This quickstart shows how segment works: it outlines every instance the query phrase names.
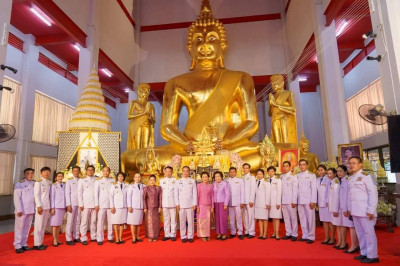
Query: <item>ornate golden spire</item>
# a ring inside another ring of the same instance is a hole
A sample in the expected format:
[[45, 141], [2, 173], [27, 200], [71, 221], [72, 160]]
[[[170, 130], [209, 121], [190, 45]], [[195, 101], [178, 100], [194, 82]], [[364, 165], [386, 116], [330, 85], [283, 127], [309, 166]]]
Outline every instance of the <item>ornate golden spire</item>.
[[304, 131], [303, 131], [301, 136], [300, 143], [309, 143], [309, 141], [305, 136]]
[[91, 73], [88, 80], [86, 85], [83, 90], [82, 94], [75, 112], [73, 113], [71, 121], [69, 123], [69, 131], [88, 131], [99, 132], [110, 131], [111, 129], [110, 116], [109, 118], [101, 87], [99, 80], [98, 72], [96, 68], [92, 68]]

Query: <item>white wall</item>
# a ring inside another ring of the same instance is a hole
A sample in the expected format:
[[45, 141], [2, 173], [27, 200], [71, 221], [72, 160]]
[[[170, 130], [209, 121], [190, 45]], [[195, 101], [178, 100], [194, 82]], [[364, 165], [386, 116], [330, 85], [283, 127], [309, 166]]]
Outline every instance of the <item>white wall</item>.
[[[303, 124], [305, 136], [310, 140], [310, 151], [317, 154], [319, 161], [326, 161], [327, 159], [325, 137], [325, 131], [323, 122], [323, 118], [320, 89], [317, 85], [317, 92], [302, 93], [300, 94], [301, 104], [303, 119]], [[299, 136], [301, 136], [301, 132], [299, 132]]]
[[[344, 95], [346, 100], [367, 86], [380, 77], [379, 66], [377, 61], [370, 61], [365, 58], [343, 78], [344, 90]], [[376, 49], [368, 56], [377, 57]]]

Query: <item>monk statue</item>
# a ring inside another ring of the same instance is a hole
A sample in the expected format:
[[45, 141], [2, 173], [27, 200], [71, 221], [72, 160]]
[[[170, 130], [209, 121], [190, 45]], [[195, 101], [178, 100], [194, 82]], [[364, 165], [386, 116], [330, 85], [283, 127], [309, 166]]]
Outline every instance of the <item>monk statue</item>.
[[282, 75], [273, 75], [270, 79], [273, 92], [269, 94], [269, 109], [268, 114], [271, 118], [271, 140], [274, 144], [277, 143], [293, 144], [297, 145], [298, 142], [297, 135], [296, 110], [294, 97], [291, 91], [284, 90], [284, 79]]
[[134, 100], [130, 102], [128, 114], [128, 119], [131, 121], [129, 125], [127, 141], [127, 150], [141, 149], [145, 149], [149, 146], [154, 146], [154, 131], [155, 115], [155, 111], [154, 107], [152, 103], [148, 102], [148, 98], [150, 91], [150, 85], [142, 83], [138, 87], [138, 100]]
[[303, 131], [300, 141], [300, 146], [299, 144], [300, 152], [300, 159], [304, 159], [308, 161], [308, 170], [312, 172], [316, 173], [317, 168], [319, 164], [318, 158], [316, 154], [309, 152], [309, 141], [305, 136]]
[[[237, 152], [243, 160], [251, 164], [253, 170], [257, 169], [262, 161], [259, 152], [259, 143], [249, 141], [258, 132], [258, 120], [253, 79], [248, 73], [226, 69], [224, 63], [224, 56], [228, 46], [225, 29], [221, 22], [213, 17], [209, 0], [203, 0], [199, 17], [190, 25], [187, 37], [187, 49], [191, 58], [190, 72], [174, 77], [167, 81], [164, 91], [160, 129], [162, 137], [171, 144], [155, 148], [161, 164], [167, 164], [175, 154], [185, 155], [189, 144], [199, 142], [204, 128], [208, 128], [213, 132], [213, 137], [220, 140], [223, 147], [231, 152]], [[123, 171], [134, 171], [133, 166], [143, 150], [125, 151], [121, 157]], [[188, 118], [184, 130], [179, 129], [179, 119], [183, 106], [188, 110]]]

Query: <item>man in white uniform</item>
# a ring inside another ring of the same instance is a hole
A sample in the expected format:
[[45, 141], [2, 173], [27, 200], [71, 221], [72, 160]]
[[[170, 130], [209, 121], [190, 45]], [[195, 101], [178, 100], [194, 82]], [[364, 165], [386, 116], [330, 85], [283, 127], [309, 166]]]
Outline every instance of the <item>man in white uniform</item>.
[[256, 180], [254, 176], [250, 174], [250, 170], [251, 166], [247, 162], [242, 165], [244, 174], [242, 178], [244, 182], [244, 188], [245, 190], [244, 195], [245, 199], [244, 214], [244, 224], [245, 234], [244, 236], [250, 239], [255, 237], [255, 217], [254, 219], [255, 211], [254, 204], [255, 200], [256, 184]]
[[[235, 167], [230, 167], [229, 172], [229, 178], [225, 180], [229, 184], [230, 192], [230, 199], [228, 207], [229, 218], [230, 222], [230, 238], [234, 238], [236, 235], [236, 231], [237, 231], [239, 239], [242, 240], [244, 239], [243, 232], [243, 227], [241, 213], [241, 209], [243, 209], [245, 202], [244, 188], [244, 184], [243, 179], [236, 177], [237, 171]], [[234, 224], [236, 219], [236, 225]]]
[[76, 242], [80, 242], [79, 237], [80, 216], [81, 216], [78, 199], [78, 184], [80, 172], [80, 167], [75, 165], [72, 169], [72, 177], [68, 177], [67, 179], [65, 193], [67, 209], [67, 220], [65, 236], [66, 238], [66, 244], [71, 246]]
[[298, 182], [297, 175], [290, 171], [291, 167], [291, 164], [288, 160], [283, 163], [283, 174], [281, 175], [282, 185], [282, 211], [285, 225], [286, 235], [282, 239], [286, 240], [291, 239], [292, 241], [296, 241], [298, 236], [298, 228], [297, 209], [298, 187]]
[[170, 166], [166, 166], [164, 169], [165, 177], [161, 179], [159, 183], [162, 190], [162, 202], [164, 222], [164, 238], [161, 240], [166, 241], [170, 239], [172, 241], [176, 241], [176, 214], [175, 193], [175, 189], [176, 179], [172, 176], [173, 168]]

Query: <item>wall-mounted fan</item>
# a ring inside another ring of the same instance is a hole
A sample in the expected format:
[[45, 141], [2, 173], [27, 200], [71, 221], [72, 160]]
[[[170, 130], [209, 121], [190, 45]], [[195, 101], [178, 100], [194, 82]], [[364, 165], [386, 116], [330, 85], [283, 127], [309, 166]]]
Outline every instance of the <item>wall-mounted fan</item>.
[[5, 142], [13, 138], [16, 132], [16, 128], [15, 130], [14, 126], [7, 124], [1, 124], [0, 127], [0, 143]]
[[394, 113], [389, 113], [385, 112], [384, 108], [381, 104], [376, 105], [370, 104], [364, 104], [359, 107], [359, 115], [366, 121], [373, 124], [378, 125], [382, 125], [387, 123], [387, 117], [391, 115], [394, 115]]

